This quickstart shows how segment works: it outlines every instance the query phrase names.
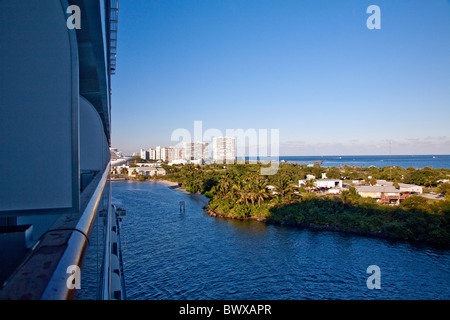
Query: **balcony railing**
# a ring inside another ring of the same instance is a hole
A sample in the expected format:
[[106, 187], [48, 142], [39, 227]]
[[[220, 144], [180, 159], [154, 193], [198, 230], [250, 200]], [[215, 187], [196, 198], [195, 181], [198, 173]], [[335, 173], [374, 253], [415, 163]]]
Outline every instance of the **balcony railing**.
[[118, 18], [119, 4], [119, 0], [111, 0], [109, 23], [110, 26], [109, 31], [109, 48], [110, 70], [110, 74], [114, 75], [116, 68], [117, 47], [118, 33]]

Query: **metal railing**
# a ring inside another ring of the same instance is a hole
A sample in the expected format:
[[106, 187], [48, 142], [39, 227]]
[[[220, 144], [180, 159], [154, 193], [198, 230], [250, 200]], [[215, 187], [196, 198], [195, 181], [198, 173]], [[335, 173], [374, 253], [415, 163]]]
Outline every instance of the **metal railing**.
[[109, 30], [109, 50], [110, 70], [110, 74], [114, 75], [116, 68], [117, 47], [118, 33], [118, 18], [119, 4], [119, 0], [110, 0]]
[[[97, 184], [85, 207], [81, 216], [74, 229], [80, 232], [72, 232], [67, 243], [67, 247], [58, 263], [48, 284], [41, 298], [44, 300], [61, 300], [74, 298], [75, 290], [68, 287], [67, 282], [69, 275], [67, 272], [69, 266], [80, 266], [88, 243], [86, 236], [89, 236], [93, 223], [97, 214], [100, 203], [103, 197], [103, 192], [108, 192], [110, 198], [110, 190], [105, 190], [106, 183], [109, 176], [110, 168], [109, 163], [98, 182], [95, 178], [91, 185]], [[110, 210], [107, 215], [110, 216], [111, 212]], [[107, 240], [110, 234], [106, 234]]]

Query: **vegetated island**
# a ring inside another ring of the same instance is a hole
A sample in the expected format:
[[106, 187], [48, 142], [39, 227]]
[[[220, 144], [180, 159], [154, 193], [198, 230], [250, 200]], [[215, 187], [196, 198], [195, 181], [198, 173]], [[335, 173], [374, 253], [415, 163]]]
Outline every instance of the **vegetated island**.
[[[253, 219], [269, 223], [285, 224], [313, 229], [336, 231], [366, 236], [425, 243], [445, 248], [450, 248], [450, 182], [438, 184], [439, 180], [449, 181], [450, 169], [435, 169], [428, 167], [422, 169], [394, 167], [361, 167], [357, 166], [323, 167], [316, 165], [312, 167], [298, 164], [282, 163], [276, 175], [260, 176], [260, 169], [264, 164], [246, 164], [165, 166], [167, 173], [164, 179], [177, 183], [188, 192], [202, 194], [211, 199], [204, 211], [211, 215], [234, 219]], [[395, 206], [377, 203], [375, 199], [361, 197], [351, 185], [356, 178], [367, 184], [371, 185], [376, 178], [391, 181], [395, 184], [402, 183], [412, 183], [424, 187], [426, 192], [438, 192], [445, 196], [442, 200], [433, 200], [417, 195], [413, 195], [403, 200], [400, 204]], [[299, 188], [298, 181], [309, 175], [320, 177], [324, 172], [328, 178], [340, 179], [348, 185], [340, 194], [327, 194], [314, 191], [311, 183]]]

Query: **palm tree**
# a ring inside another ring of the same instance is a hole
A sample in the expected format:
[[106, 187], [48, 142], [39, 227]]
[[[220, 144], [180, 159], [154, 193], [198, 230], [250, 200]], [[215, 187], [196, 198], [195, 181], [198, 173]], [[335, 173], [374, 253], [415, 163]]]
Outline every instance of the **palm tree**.
[[292, 195], [293, 189], [291, 185], [291, 182], [288, 177], [284, 177], [280, 176], [278, 181], [275, 183], [275, 187], [276, 187], [281, 199], [281, 202], [283, 202], [285, 198], [288, 198], [289, 200], [291, 193]]
[[354, 187], [352, 187], [348, 190], [343, 191], [341, 197], [342, 197], [342, 201], [344, 205], [344, 206], [348, 206], [352, 204], [362, 197], [359, 195]]
[[232, 198], [234, 201], [235, 199], [237, 203], [244, 203], [248, 204], [248, 198], [246, 193], [244, 181], [238, 180], [233, 184], [232, 189]]
[[313, 189], [315, 186], [315, 184], [316, 180], [314, 179], [309, 179], [311, 180], [307, 180], [305, 183], [305, 187], [307, 188], [308, 192], [310, 192], [312, 188]]
[[251, 202], [253, 206], [254, 204], [257, 199], [257, 193], [255, 189], [254, 184], [249, 183], [247, 184], [246, 193], [248, 198]]
[[258, 202], [258, 206], [259, 208], [261, 204], [261, 200], [264, 201], [267, 197], [268, 199], [269, 195], [267, 189], [267, 182], [262, 180], [260, 180], [256, 185], [256, 198]]
[[231, 178], [225, 175], [220, 179], [216, 189], [219, 196], [220, 197], [227, 198], [225, 197], [230, 197], [230, 192], [232, 187], [233, 181]]
[[432, 190], [432, 187], [436, 180], [430, 177], [427, 177], [426, 179], [426, 183], [424, 184], [428, 185], [431, 190]]

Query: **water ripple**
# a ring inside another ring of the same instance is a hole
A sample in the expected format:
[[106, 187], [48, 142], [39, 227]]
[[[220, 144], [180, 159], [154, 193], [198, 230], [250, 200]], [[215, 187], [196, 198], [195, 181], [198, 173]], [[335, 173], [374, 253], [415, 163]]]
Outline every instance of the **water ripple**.
[[[417, 247], [404, 243], [394, 243], [381, 240], [350, 236], [329, 232], [316, 232], [281, 226], [267, 225], [253, 221], [239, 221], [213, 218], [203, 213], [201, 204], [189, 195], [177, 192], [160, 183], [135, 183], [125, 182], [113, 182], [113, 202], [127, 208], [127, 216], [123, 221], [122, 234], [125, 275], [128, 299], [231, 299], [271, 299], [275, 300], [310, 299], [450, 299], [450, 254], [446, 251]], [[367, 267], [375, 264], [381, 268], [381, 290], [369, 290], [366, 285]], [[186, 201], [186, 213], [179, 214], [179, 201]]]

